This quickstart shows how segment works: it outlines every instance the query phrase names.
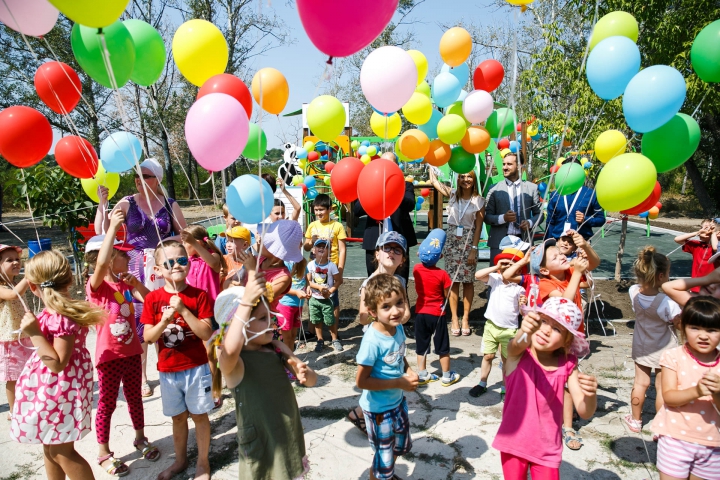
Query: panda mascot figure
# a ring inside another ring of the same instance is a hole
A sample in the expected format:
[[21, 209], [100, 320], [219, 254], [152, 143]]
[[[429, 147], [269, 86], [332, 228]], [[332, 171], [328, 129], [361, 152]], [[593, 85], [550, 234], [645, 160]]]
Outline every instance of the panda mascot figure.
[[284, 146], [285, 150], [284, 155], [284, 160], [278, 169], [277, 177], [283, 179], [286, 185], [292, 185], [292, 180], [294, 176], [301, 175], [302, 173], [298, 165], [298, 161], [296, 157], [296, 151], [298, 147], [295, 145], [287, 142]]

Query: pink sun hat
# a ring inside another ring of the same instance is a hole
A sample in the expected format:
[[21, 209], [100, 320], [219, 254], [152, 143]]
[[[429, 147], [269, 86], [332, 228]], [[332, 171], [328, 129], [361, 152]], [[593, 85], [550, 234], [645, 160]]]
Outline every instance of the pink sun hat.
[[552, 319], [569, 331], [574, 337], [570, 347], [570, 353], [578, 357], [586, 356], [589, 352], [589, 344], [586, 339], [584, 333], [580, 332], [579, 329], [583, 322], [582, 313], [575, 303], [567, 299], [560, 297], [550, 297], [539, 307], [534, 308], [526, 307], [521, 308], [524, 314], [530, 312], [535, 311]]

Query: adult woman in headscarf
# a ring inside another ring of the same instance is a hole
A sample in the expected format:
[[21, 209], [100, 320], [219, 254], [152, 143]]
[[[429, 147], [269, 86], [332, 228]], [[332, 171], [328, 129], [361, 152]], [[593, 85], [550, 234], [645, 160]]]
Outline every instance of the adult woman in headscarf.
[[[146, 283], [144, 263], [147, 250], [154, 250], [160, 241], [168, 239], [179, 234], [186, 226], [186, 222], [179, 206], [174, 199], [167, 197], [161, 184], [164, 172], [158, 161], [152, 158], [148, 158], [140, 164], [140, 175], [135, 170], [135, 185], [138, 193], [122, 198], [112, 209], [120, 209], [125, 216], [126, 242], [136, 248], [129, 252], [130, 258], [129, 271], [142, 283]], [[94, 223], [96, 235], [104, 233], [109, 225], [108, 194], [107, 188], [101, 186], [98, 190], [100, 201]], [[152, 390], [147, 382], [146, 372], [147, 356], [147, 343], [143, 342], [142, 371], [142, 395], [147, 397], [152, 395]], [[143, 338], [143, 325], [139, 320], [144, 304], [133, 300], [139, 339]], [[147, 253], [152, 259], [152, 251]]]

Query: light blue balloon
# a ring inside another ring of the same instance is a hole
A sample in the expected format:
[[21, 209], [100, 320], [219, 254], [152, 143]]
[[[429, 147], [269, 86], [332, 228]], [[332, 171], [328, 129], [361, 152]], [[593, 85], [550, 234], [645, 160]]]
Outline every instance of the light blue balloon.
[[437, 138], [437, 126], [439, 122], [443, 117], [443, 114], [439, 111], [433, 108], [430, 120], [422, 125], [418, 125], [418, 129], [427, 135], [430, 140]]
[[361, 155], [365, 155], [367, 152], [367, 150], [368, 146], [362, 145], [358, 148], [357, 153]]
[[585, 162], [584, 165], [583, 165], [585, 169], [590, 169], [592, 167], [592, 163], [590, 162]]
[[670, 66], [662, 65], [654, 65], [641, 71], [633, 77], [625, 90], [623, 97], [623, 110], [627, 124], [634, 132], [645, 133], [657, 129], [669, 121], [678, 113], [684, 102], [686, 95], [686, 83], [680, 72]]
[[318, 193], [316, 189], [314, 188], [308, 188], [308, 189], [305, 196], [306, 196], [307, 199], [311, 200], [315, 199], [318, 195]]
[[444, 72], [435, 77], [431, 90], [432, 97], [438, 107], [444, 108], [450, 105], [456, 101], [462, 89], [462, 85], [458, 79], [452, 74], [448, 72]]
[[441, 68], [441, 73], [450, 73], [457, 78], [461, 85], [461, 86], [465, 86], [469, 79], [470, 72], [469, 67], [466, 62], [456, 67], [451, 67], [445, 63]]
[[365, 140], [363, 141], [362, 141], [361, 145], [366, 147], [370, 146], [370, 142], [369, 140]]
[[400, 170], [404, 170], [405, 166], [404, 163], [400, 163], [399, 166]]
[[296, 149], [296, 158], [299, 159], [306, 159], [308, 155], [308, 153], [306, 149], [302, 147], [300, 147]]
[[140, 141], [133, 135], [127, 132], [116, 132], [107, 137], [101, 144], [100, 155], [103, 166], [107, 172], [121, 173], [129, 170], [135, 166], [137, 162], [143, 161], [143, 153]]
[[519, 148], [519, 143], [516, 141], [510, 141], [509, 148], [510, 149], [512, 153], [517, 153], [517, 152]]
[[462, 101], [467, 97], [468, 93], [466, 90], [462, 89], [456, 101]]
[[613, 36], [603, 40], [594, 47], [589, 56], [587, 62], [586, 74], [590, 87], [602, 100], [612, 100], [622, 95], [631, 79], [639, 72], [641, 63], [640, 53], [636, 44], [629, 38], [622, 36]]
[[316, 183], [316, 180], [314, 176], [310, 175], [309, 175], [305, 177], [303, 183], [309, 188], [311, 188], [315, 187]]
[[260, 223], [271, 213], [274, 202], [273, 192], [269, 184], [263, 179], [251, 174], [246, 174], [237, 178], [228, 186], [226, 194], [226, 202], [231, 215], [243, 223], [254, 224]]
[[414, 182], [413, 180], [413, 185], [416, 186], [420, 183], [416, 180]]

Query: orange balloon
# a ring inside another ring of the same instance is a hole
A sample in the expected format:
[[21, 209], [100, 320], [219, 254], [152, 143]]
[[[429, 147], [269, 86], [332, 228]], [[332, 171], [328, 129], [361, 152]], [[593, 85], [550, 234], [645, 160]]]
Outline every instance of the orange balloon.
[[463, 149], [469, 153], [478, 154], [486, 150], [489, 146], [491, 141], [491, 137], [488, 131], [483, 126], [472, 126], [467, 129], [465, 136], [460, 142]]
[[429, 150], [425, 156], [424, 161], [432, 166], [439, 167], [446, 164], [449, 160], [451, 156], [451, 147], [438, 139], [430, 141]]
[[281, 72], [273, 68], [268, 67], [258, 71], [253, 78], [251, 85], [252, 93], [255, 100], [263, 110], [276, 115], [282, 112], [286, 105], [289, 97], [289, 88], [287, 80]]
[[659, 213], [659, 209], [656, 205], [648, 210], [649, 214], [648, 215], [650, 219], [655, 219], [658, 217]]
[[399, 147], [402, 154], [413, 160], [422, 158], [427, 154], [430, 147], [430, 141], [426, 134], [418, 129], [410, 129], [403, 133], [399, 140]]
[[472, 39], [468, 31], [460, 27], [453, 27], [446, 31], [443, 35], [440, 41], [439, 48], [440, 54], [444, 62], [451, 67], [457, 67], [467, 60], [472, 50]]

